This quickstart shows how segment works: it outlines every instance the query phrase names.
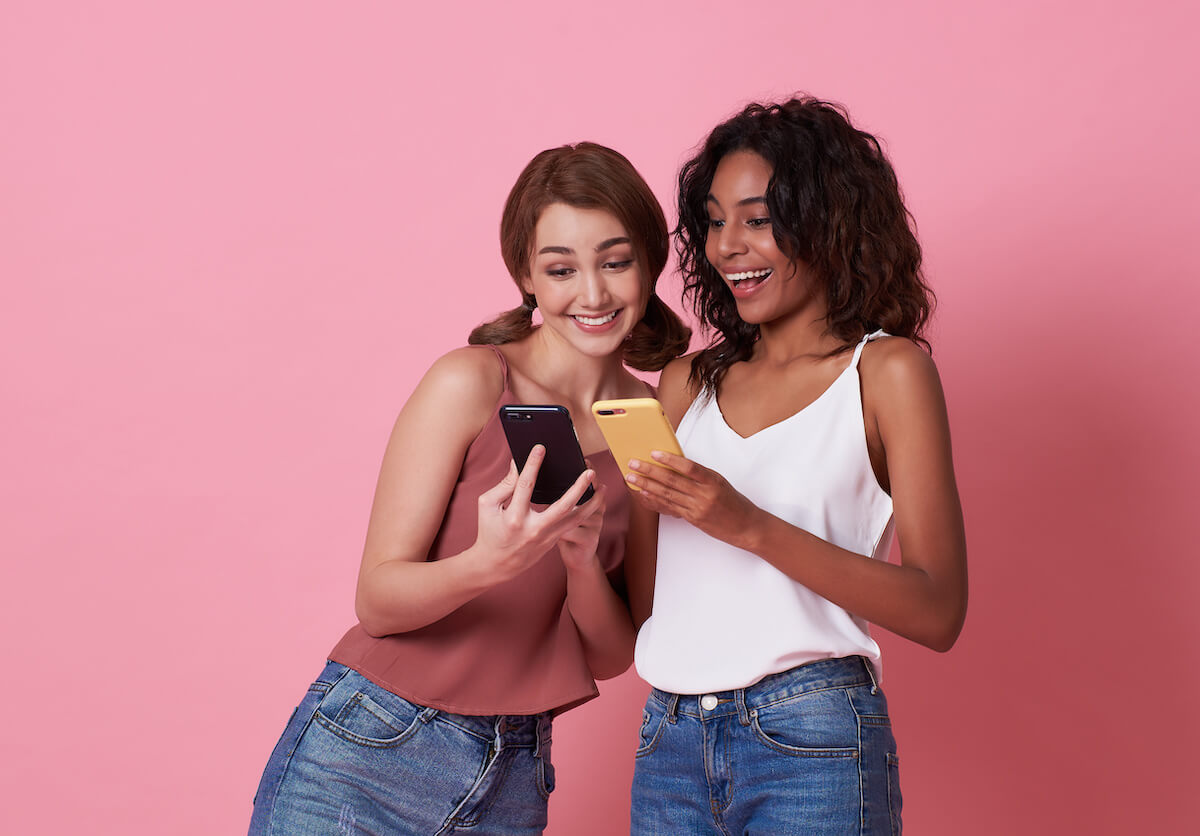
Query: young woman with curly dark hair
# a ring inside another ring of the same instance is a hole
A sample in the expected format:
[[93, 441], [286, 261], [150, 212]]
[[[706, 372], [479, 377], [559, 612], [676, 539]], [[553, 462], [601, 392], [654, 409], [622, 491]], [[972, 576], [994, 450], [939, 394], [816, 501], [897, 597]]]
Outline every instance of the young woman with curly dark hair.
[[[655, 452], [654, 462], [637, 462], [629, 481], [638, 489], [627, 561], [633, 615], [640, 626], [636, 649], [637, 671], [654, 687], [646, 706], [633, 787], [632, 829], [635, 834], [888, 834], [900, 831], [898, 760], [885, 698], [879, 686], [880, 656], [869, 622], [942, 652], [953, 645], [964, 622], [967, 598], [966, 549], [943, 392], [923, 334], [932, 301], [921, 274], [921, 253], [891, 165], [875, 137], [854, 127], [841, 107], [807, 97], [776, 104], [754, 104], [716, 128], [680, 173], [677, 243], [687, 296], [713, 338], [709, 347], [665, 367], [659, 394], [687, 458]], [[894, 534], [902, 547], [899, 565], [887, 562]]]

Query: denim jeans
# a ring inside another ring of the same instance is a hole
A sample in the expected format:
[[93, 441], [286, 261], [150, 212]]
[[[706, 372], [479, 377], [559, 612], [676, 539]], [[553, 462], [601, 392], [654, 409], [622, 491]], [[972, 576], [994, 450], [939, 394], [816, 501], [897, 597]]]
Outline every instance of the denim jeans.
[[901, 833], [901, 807], [896, 750], [885, 699], [866, 660], [857, 656], [818, 661], [767, 677], [748, 688], [703, 695], [678, 695], [652, 689], [644, 712], [632, 791], [631, 831], [635, 836], [732, 835], [872, 836]]
[[553, 788], [553, 768], [550, 762], [551, 724], [549, 714], [530, 716], [464, 716], [416, 705], [380, 687], [345, 666], [330, 661], [295, 710], [264, 771], [255, 800], [249, 832], [253, 835], [306, 836], [310, 834], [407, 834], [429, 836], [467, 831], [473, 834], [541, 834], [546, 825], [548, 797]]

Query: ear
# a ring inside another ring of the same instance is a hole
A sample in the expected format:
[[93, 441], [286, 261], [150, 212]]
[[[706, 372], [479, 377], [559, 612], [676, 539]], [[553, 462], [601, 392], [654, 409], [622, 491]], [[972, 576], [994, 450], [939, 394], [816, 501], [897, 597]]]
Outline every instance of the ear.
[[527, 275], [519, 279], [519, 286], [525, 294], [534, 295], [533, 284], [531, 276]]

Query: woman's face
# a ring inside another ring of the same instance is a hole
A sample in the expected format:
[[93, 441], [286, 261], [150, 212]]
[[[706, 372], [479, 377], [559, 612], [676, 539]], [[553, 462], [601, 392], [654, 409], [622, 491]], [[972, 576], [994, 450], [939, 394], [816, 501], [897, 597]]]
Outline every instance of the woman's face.
[[522, 280], [522, 288], [535, 296], [546, 329], [588, 356], [605, 356], [621, 350], [623, 341], [643, 315], [648, 297], [642, 268], [637, 259], [631, 238], [620, 222], [606, 210], [577, 208], [555, 202], [544, 209], [537, 222], [529, 277]]
[[767, 189], [772, 173], [770, 164], [755, 152], [742, 150], [729, 153], [720, 160], [714, 175], [707, 202], [709, 223], [705, 246], [706, 257], [721, 275], [734, 298], [741, 318], [748, 323], [761, 324], [795, 313], [814, 301], [815, 290], [807, 265], [783, 254], [775, 240], [766, 200]]

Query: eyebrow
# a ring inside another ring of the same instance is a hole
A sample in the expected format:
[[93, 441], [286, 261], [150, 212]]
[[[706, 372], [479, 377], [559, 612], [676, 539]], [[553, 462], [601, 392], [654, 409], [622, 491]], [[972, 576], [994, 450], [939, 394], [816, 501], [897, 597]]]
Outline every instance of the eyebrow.
[[[752, 204], [766, 204], [765, 196], [755, 196], [742, 199], [735, 204], [736, 207], [739, 207]], [[710, 193], [707, 197], [707, 201], [716, 204], [719, 208], [720, 204], [719, 201]]]
[[[626, 236], [618, 236], [603, 241], [595, 247], [595, 252], [598, 253], [618, 245], [631, 243], [631, 239]], [[551, 254], [574, 255], [575, 251], [571, 248], [560, 246], [547, 246], [539, 249], [538, 254]]]

